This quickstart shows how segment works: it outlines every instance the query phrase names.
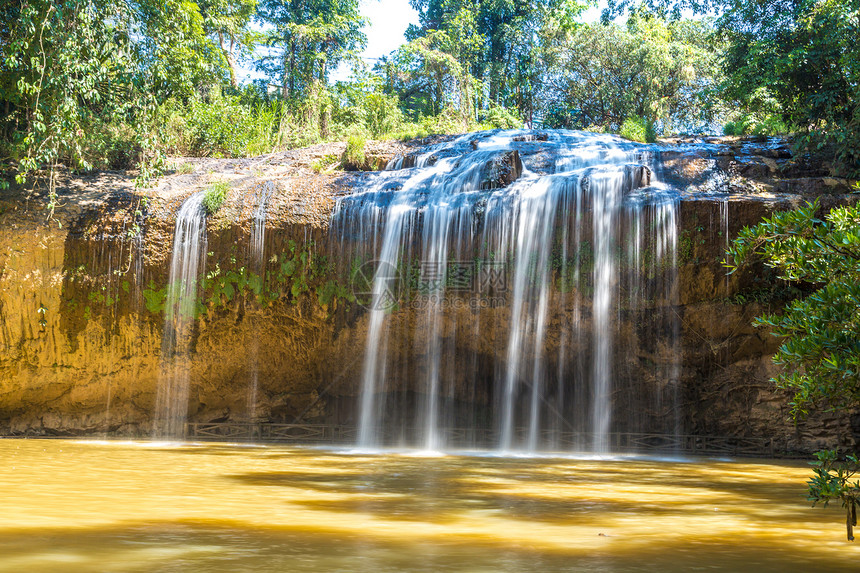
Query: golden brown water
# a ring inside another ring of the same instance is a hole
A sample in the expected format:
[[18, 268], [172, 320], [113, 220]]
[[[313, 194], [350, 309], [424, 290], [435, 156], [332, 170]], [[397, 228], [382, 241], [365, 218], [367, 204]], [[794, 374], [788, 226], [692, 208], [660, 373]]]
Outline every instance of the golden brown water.
[[481, 572], [510, 571], [858, 571], [860, 546], [846, 542], [842, 508], [812, 509], [803, 497], [809, 468], [803, 463], [698, 460], [679, 462], [636, 459], [596, 460], [470, 456], [365, 455], [305, 448], [31, 440], [0, 440], [0, 572], [109, 571], [458, 571]]

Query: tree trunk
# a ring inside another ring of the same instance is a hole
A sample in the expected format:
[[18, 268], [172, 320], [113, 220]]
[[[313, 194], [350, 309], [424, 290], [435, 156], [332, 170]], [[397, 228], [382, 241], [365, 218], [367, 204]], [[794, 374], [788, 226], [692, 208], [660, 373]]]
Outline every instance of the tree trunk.
[[237, 88], [238, 86], [235, 67], [236, 67], [235, 60], [233, 53], [233, 49], [235, 40], [231, 38], [229, 49], [225, 48], [223, 32], [219, 31], [218, 34], [219, 46], [223, 53], [228, 66], [230, 77], [230, 83], [233, 88]]
[[289, 52], [284, 51], [284, 76], [281, 82], [281, 98], [285, 101], [289, 101], [292, 80], [292, 74], [290, 73]]

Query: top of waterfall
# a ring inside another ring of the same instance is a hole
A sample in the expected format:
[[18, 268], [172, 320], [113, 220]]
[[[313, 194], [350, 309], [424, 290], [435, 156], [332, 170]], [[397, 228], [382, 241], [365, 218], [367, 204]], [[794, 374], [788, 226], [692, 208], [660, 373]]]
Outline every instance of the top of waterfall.
[[[617, 172], [624, 169], [639, 174], [631, 188], [648, 186], [651, 180], [649, 167], [655, 154], [655, 147], [628, 141], [614, 135], [562, 130], [494, 130], [465, 134], [422, 149], [416, 153], [398, 157], [390, 162], [386, 171], [367, 178], [352, 195], [340, 198], [339, 203], [359, 203], [379, 207], [406, 203], [417, 210], [428, 204], [456, 204], [463, 201], [474, 202], [478, 198], [468, 199], [463, 195], [484, 195], [489, 191], [510, 186], [515, 181], [533, 181], [545, 176], [567, 177], [580, 180], [590, 172]], [[628, 166], [635, 166], [639, 171], [631, 170]]]
[[205, 218], [206, 213], [203, 204], [206, 192], [205, 189], [194, 193], [183, 202], [177, 214], [177, 221], [186, 220], [199, 217]]

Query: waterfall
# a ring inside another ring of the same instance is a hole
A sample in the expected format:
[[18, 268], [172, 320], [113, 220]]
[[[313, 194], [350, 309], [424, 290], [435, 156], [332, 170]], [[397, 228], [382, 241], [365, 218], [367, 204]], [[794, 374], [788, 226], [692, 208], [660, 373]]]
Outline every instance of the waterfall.
[[[489, 446], [505, 451], [536, 451], [558, 447], [610, 452], [613, 430], [678, 429], [677, 408], [666, 418], [664, 392], [676, 403], [679, 325], [677, 319], [677, 195], [652, 176], [652, 148], [612, 136], [571, 132], [496, 131], [465, 135], [428, 149], [419, 156], [393, 159], [385, 172], [373, 174], [358, 192], [338, 199], [331, 227], [340, 253], [361, 263], [367, 334], [358, 408], [358, 445], [367, 448], [403, 443], [434, 450], [458, 446]], [[642, 379], [642, 362], [668, 352], [668, 364], [647, 372], [648, 380]], [[661, 330], [659, 337], [620, 327], [623, 319]], [[632, 404], [649, 404], [631, 416], [616, 413]]]
[[[268, 204], [274, 190], [274, 183], [266, 182], [260, 188], [258, 200], [253, 212], [253, 224], [250, 242], [250, 255], [251, 271], [259, 277], [263, 277], [265, 269], [265, 238]], [[259, 350], [260, 344], [259, 337], [253, 336], [251, 341], [250, 358], [251, 373], [246, 403], [246, 417], [249, 422], [253, 422], [256, 418], [258, 388], [259, 384]]]
[[154, 428], [154, 435], [158, 438], [178, 438], [184, 436], [189, 400], [190, 356], [193, 328], [197, 307], [198, 277], [204, 270], [206, 247], [205, 223], [206, 217], [202, 203], [204, 195], [202, 191], [191, 195], [182, 205], [177, 215], [168, 285], [165, 300], [165, 317], [161, 353], [161, 370], [157, 392]]
[[[728, 251], [730, 245], [729, 224], [729, 214], [730, 196], [726, 195], [724, 199], [720, 203], [720, 231], [723, 236], [724, 244], [723, 246], [725, 251]], [[729, 274], [725, 273], [724, 286], [727, 295], [729, 292]]]

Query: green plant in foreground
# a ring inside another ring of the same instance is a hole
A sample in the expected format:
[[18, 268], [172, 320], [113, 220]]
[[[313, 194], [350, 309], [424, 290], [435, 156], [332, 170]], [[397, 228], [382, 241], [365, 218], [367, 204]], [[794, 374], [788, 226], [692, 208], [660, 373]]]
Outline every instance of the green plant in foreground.
[[808, 500], [812, 502], [813, 506], [820, 502], [825, 508], [832, 500], [839, 500], [846, 511], [846, 518], [847, 540], [854, 541], [853, 529], [857, 524], [857, 507], [860, 502], [860, 480], [855, 480], [851, 483], [851, 479], [860, 469], [860, 460], [854, 455], [848, 455], [843, 463], [837, 460], [837, 453], [834, 449], [816, 452], [817, 461], [811, 462], [815, 476], [808, 481]]
[[202, 202], [204, 208], [210, 216], [219, 210], [226, 198], [230, 187], [229, 183], [223, 180], [219, 180], [210, 184], [204, 192], [204, 196]]
[[346, 148], [342, 156], [342, 163], [346, 169], [359, 170], [365, 162], [365, 150], [366, 140], [364, 136], [359, 134], [349, 135], [347, 141]]
[[337, 156], [333, 154], [328, 154], [314, 161], [311, 166], [312, 170], [316, 173], [320, 173], [324, 171], [328, 171], [336, 167], [339, 160]]
[[623, 123], [618, 134], [622, 137], [629, 140], [644, 143], [652, 143], [656, 141], [656, 135], [654, 125], [652, 121], [637, 117], [628, 117]]
[[[759, 260], [779, 271], [781, 279], [814, 285], [817, 289], [805, 298], [798, 298], [787, 305], [780, 314], [769, 314], [756, 318], [754, 325], [767, 327], [784, 341], [772, 359], [785, 369], [772, 380], [777, 387], [792, 392], [791, 409], [792, 417], [803, 418], [812, 407], [830, 411], [855, 409], [860, 403], [860, 206], [835, 207], [823, 219], [818, 217], [820, 206], [817, 201], [797, 210], [777, 213], [751, 228], [744, 228], [729, 250], [727, 266], [735, 270], [744, 262]], [[858, 469], [856, 456], [848, 456], [846, 464], [837, 464], [835, 452], [824, 451], [816, 453], [815, 476], [809, 482], [809, 499], [814, 502], [841, 499], [847, 511], [848, 539], [852, 541], [860, 483], [848, 480]]]

